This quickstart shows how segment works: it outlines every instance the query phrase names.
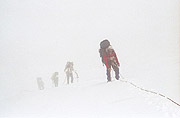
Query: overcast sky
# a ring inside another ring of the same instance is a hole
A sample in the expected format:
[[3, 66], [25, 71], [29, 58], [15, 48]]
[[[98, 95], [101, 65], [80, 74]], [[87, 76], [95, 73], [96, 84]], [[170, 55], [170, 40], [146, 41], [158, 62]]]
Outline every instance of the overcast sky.
[[[133, 79], [135, 77], [139, 78], [137, 81], [150, 82], [150, 86], [158, 79], [157, 83], [164, 81], [166, 86], [170, 86], [170, 90], [171, 91], [175, 89], [175, 93], [173, 97], [180, 91], [178, 85], [174, 88], [171, 87], [175, 83], [179, 82], [179, 25], [179, 0], [101, 0], [29, 0], [0, 0], [0, 56], [0, 86], [2, 92], [13, 89], [21, 90], [25, 89], [27, 84], [34, 86], [33, 82], [35, 81], [38, 76], [48, 79], [54, 71], [58, 71], [61, 77], [65, 77], [63, 71], [66, 61], [74, 61], [75, 66], [80, 73], [94, 74], [97, 69], [102, 69], [102, 64], [98, 54], [99, 44], [103, 39], [108, 38], [115, 49], [119, 58], [121, 65], [121, 72], [126, 76]], [[173, 82], [167, 78], [173, 77]]]

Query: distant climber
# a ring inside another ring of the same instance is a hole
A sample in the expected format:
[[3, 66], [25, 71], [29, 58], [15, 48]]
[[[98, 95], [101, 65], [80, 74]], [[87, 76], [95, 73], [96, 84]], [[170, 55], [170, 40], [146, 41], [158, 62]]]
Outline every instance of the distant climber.
[[73, 62], [69, 62], [69, 60], [66, 64], [64, 71], [65, 73], [66, 71], [67, 83], [68, 85], [70, 82], [70, 77], [71, 79], [71, 83], [75, 82], [74, 81], [73, 73], [74, 71], [76, 75], [78, 79], [79, 78], [77, 73], [74, 69], [73, 66]]
[[51, 78], [52, 81], [56, 88], [57, 86], [58, 88], [58, 78], [59, 80], [58, 76], [58, 72], [54, 72]]
[[43, 82], [41, 77], [38, 77], [37, 80], [37, 82], [39, 90], [43, 90], [44, 88], [44, 82]]

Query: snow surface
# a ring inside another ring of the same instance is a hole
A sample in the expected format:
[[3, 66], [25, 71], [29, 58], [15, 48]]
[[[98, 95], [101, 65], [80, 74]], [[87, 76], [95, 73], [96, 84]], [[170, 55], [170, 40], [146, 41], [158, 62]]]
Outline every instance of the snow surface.
[[0, 117], [5, 118], [58, 118], [56, 117], [67, 118], [117, 118], [121, 117], [128, 118], [180, 118], [180, 107], [168, 101], [167, 99], [159, 97], [159, 96], [143, 92], [127, 84], [117, 80], [110, 83], [106, 83], [102, 78], [102, 81], [98, 81], [95, 79], [87, 82], [80, 82], [69, 85], [64, 84], [57, 88], [50, 88], [45, 90], [39, 91], [33, 91], [25, 92], [6, 100], [0, 102]]
[[[132, 86], [122, 82], [114, 82], [106, 84], [105, 66], [103, 67], [98, 52], [99, 44], [103, 39], [108, 38], [116, 52], [121, 65], [120, 72], [125, 78], [143, 88], [160, 93], [180, 103], [180, 69], [179, 56], [180, 44], [179, 40], [180, 24], [179, 10], [180, 0], [82, 0], [1, 0], [0, 3], [0, 117], [86, 117], [117, 117], [121, 116], [128, 117], [179, 117], [179, 109], [176, 105], [164, 98], [144, 92]], [[79, 75], [79, 82], [68, 86], [64, 84], [65, 74], [63, 70], [67, 61], [73, 61], [76, 69]], [[50, 78], [54, 72], [59, 72], [60, 84], [59, 88], [53, 88]], [[42, 77], [45, 84], [45, 90], [37, 91], [36, 77]]]

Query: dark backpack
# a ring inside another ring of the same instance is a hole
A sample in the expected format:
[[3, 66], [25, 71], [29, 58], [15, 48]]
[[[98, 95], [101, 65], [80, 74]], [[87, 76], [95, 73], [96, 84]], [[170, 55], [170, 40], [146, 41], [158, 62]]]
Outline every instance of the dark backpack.
[[107, 39], [100, 42], [100, 47], [99, 51], [101, 59], [102, 59], [102, 63], [106, 63], [104, 61], [104, 57], [106, 54], [106, 50], [110, 45], [110, 43]]
[[67, 62], [66, 67], [67, 68], [73, 68], [73, 62]]

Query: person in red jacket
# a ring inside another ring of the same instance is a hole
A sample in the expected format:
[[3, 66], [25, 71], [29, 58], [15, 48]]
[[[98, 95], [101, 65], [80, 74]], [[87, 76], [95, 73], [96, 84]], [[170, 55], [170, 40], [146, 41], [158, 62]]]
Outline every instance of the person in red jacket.
[[107, 70], [107, 79], [109, 83], [111, 80], [111, 66], [115, 72], [115, 77], [118, 81], [119, 79], [119, 67], [120, 65], [118, 59], [114, 50], [112, 47], [113, 46], [109, 46], [106, 50], [106, 55], [104, 56], [104, 60]]

